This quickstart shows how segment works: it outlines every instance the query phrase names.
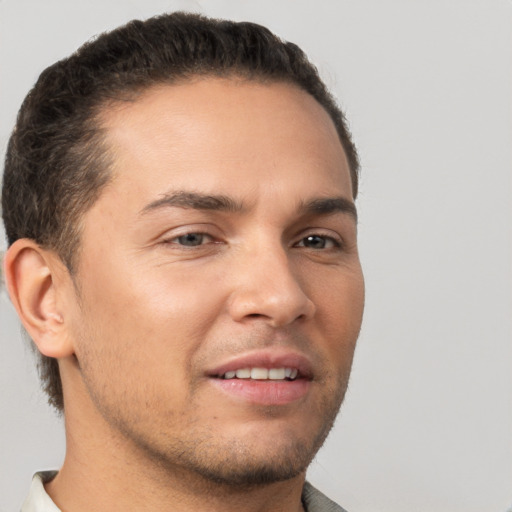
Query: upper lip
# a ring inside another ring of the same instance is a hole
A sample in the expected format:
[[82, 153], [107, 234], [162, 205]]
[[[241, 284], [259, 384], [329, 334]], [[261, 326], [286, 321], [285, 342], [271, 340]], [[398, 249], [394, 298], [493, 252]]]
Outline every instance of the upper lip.
[[298, 352], [287, 350], [266, 349], [248, 352], [240, 355], [233, 356], [216, 366], [206, 372], [208, 376], [213, 377], [221, 376], [227, 372], [245, 368], [253, 368], [257, 367], [266, 368], [296, 368], [302, 378], [312, 379], [313, 373], [312, 364], [308, 357]]

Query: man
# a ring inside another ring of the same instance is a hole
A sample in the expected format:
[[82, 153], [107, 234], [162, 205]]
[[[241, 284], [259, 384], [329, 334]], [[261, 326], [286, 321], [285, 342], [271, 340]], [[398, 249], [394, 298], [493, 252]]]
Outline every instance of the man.
[[9, 246], [5, 259], [5, 276], [12, 302], [41, 355], [41, 377], [50, 402], [65, 416], [67, 451], [61, 470], [36, 475], [22, 511], [149, 510], [201, 511], [232, 510], [262, 511], [341, 510], [304, 481], [306, 469], [328, 434], [344, 397], [363, 311], [364, 287], [357, 249], [356, 208], [358, 159], [341, 113], [301, 50], [254, 24], [226, 22], [178, 13], [132, 23], [102, 36], [46, 70], [24, 102], [7, 151], [2, 198], [3, 213]]

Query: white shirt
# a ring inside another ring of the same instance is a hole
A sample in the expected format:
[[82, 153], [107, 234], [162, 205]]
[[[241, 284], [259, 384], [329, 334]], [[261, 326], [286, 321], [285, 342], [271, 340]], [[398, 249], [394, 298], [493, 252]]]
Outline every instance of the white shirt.
[[43, 483], [52, 479], [57, 473], [57, 471], [47, 471], [45, 472], [40, 472], [35, 474], [33, 478], [29, 493], [21, 508], [21, 512], [61, 512], [46, 492]]

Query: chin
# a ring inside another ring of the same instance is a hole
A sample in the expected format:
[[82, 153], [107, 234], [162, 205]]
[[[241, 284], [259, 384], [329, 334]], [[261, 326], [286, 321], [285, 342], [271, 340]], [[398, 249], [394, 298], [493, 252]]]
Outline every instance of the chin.
[[316, 433], [298, 435], [296, 431], [283, 429], [280, 431], [281, 437], [274, 432], [267, 436], [259, 435], [253, 431], [251, 435], [236, 436], [232, 431], [226, 436], [193, 436], [196, 442], [191, 446], [190, 440], [181, 445], [180, 459], [176, 461], [176, 446], [168, 454], [169, 469], [178, 467], [190, 476], [198, 478], [205, 484], [215, 484], [226, 489], [239, 490], [267, 485], [292, 479], [304, 474], [327, 436], [334, 421], [325, 423]]
[[189, 468], [209, 482], [232, 488], [250, 488], [288, 480], [292, 479], [305, 472], [317, 450], [303, 443], [295, 443], [294, 446], [290, 446], [271, 453], [271, 448], [257, 458], [253, 450], [249, 450], [245, 447], [231, 446], [228, 459], [212, 461], [201, 460], [194, 463]]

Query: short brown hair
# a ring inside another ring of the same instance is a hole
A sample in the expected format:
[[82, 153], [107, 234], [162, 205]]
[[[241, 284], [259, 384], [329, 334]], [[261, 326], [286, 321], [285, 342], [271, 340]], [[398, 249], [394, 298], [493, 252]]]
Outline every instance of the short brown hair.
[[[85, 44], [69, 57], [47, 68], [24, 100], [6, 154], [2, 194], [3, 217], [9, 245], [21, 238], [30, 238], [43, 247], [56, 251], [72, 275], [75, 267], [80, 235], [80, 219], [94, 203], [110, 178], [108, 152], [104, 146], [98, 116], [101, 110], [113, 102], [121, 101], [153, 85], [181, 81], [197, 76], [236, 76], [248, 79], [292, 83], [312, 95], [325, 109], [333, 120], [349, 163], [355, 198], [358, 188], [358, 157], [343, 114], [321, 80], [316, 69], [298, 46], [280, 39], [264, 27], [253, 23], [211, 19], [200, 15], [178, 12], [151, 18], [145, 21], [134, 20]], [[56, 360], [40, 355], [39, 369], [44, 389], [49, 397], [49, 402], [59, 410], [63, 409], [62, 385]]]

